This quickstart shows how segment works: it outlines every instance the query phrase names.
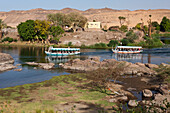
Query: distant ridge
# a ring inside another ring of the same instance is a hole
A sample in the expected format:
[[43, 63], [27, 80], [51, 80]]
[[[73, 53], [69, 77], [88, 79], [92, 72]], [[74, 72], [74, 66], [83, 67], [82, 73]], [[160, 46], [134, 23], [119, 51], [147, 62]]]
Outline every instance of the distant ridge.
[[118, 10], [109, 8], [93, 9], [93, 8], [85, 10], [85, 11], [80, 10], [71, 8], [65, 8], [60, 10], [56, 10], [52, 9], [50, 10], [39, 8], [35, 9], [27, 10], [14, 10], [7, 12], [0, 12], [0, 19], [1, 19], [10, 26], [15, 27], [21, 22], [23, 22], [29, 19], [35, 20], [38, 19], [42, 20], [46, 19], [46, 16], [51, 13], [63, 13], [67, 14], [73, 12], [77, 12], [87, 17], [89, 22], [94, 20], [97, 21], [102, 22], [103, 25], [107, 25], [107, 27], [116, 25], [114, 26], [120, 25], [118, 17], [121, 16], [122, 16], [126, 17], [126, 21], [125, 24], [126, 24], [130, 27], [132, 27], [136, 25], [137, 23], [141, 22], [141, 17], [143, 20], [145, 25], [146, 24], [150, 14], [151, 16], [152, 14], [152, 21], [156, 21], [160, 22], [164, 16], [170, 18], [170, 9], [153, 9], [145, 10], [141, 9], [132, 11], [128, 10]]

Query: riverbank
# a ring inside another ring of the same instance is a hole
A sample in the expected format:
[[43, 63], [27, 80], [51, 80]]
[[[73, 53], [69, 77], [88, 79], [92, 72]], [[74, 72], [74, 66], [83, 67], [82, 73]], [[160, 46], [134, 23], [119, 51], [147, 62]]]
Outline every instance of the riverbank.
[[[61, 113], [66, 112], [91, 112], [95, 113], [102, 112], [110, 112], [110, 113], [118, 111], [123, 111], [122, 106], [119, 106], [121, 102], [125, 103], [132, 99], [133, 100], [139, 99], [133, 93], [140, 95], [139, 97], [141, 98], [141, 93], [137, 94], [142, 90], [147, 89], [153, 90], [159, 89], [159, 84], [165, 83], [165, 82], [169, 84], [170, 82], [169, 80], [160, 80], [158, 76], [152, 77], [132, 77], [128, 76], [124, 77], [118, 77], [117, 80], [108, 84], [106, 81], [107, 86], [104, 88], [102, 84], [100, 84], [98, 77], [95, 80], [89, 77], [95, 73], [99, 76], [98, 74], [108, 75], [112, 71], [102, 70], [97, 73], [95, 72], [91, 73], [81, 73], [66, 75], [57, 76], [43, 82], [36, 83], [32, 84], [28, 84], [0, 89], [0, 103], [1, 107], [0, 110], [6, 112], [14, 112], [18, 113], [23, 112], [27, 113], [28, 112], [36, 112], [40, 113], [49, 111], [50, 112], [57, 112]], [[168, 68], [166, 71], [161, 70], [159, 74], [164, 75], [169, 73]], [[142, 99], [140, 102], [146, 101]], [[150, 101], [146, 100], [148, 104], [148, 102]], [[132, 108], [128, 108], [129, 110]], [[168, 77], [169, 79], [169, 74]], [[167, 90], [162, 90], [165, 91]]]
[[[22, 46], [26, 47], [24, 46], [33, 47], [48, 47], [52, 46], [54, 47], [65, 48], [70, 47], [74, 48], [89, 49], [112, 49], [112, 47], [108, 47], [106, 43], [97, 43], [93, 45], [88, 45], [90, 46], [84, 45], [84, 44], [80, 46], [72, 45], [72, 43], [68, 44], [70, 43], [66, 44], [57, 44], [59, 45], [53, 44], [45, 44], [34, 42], [33, 44], [32, 42], [30, 43], [27, 41], [22, 41], [24, 42], [18, 41], [16, 42], [10, 42], [12, 43], [6, 42], [2, 42], [1, 41], [0, 46]], [[143, 42], [139, 43], [131, 43], [127, 46], [142, 46], [144, 48], [153, 48], [162, 47], [165, 46], [161, 44], [161, 45], [150, 46], [149, 44], [148, 46]]]

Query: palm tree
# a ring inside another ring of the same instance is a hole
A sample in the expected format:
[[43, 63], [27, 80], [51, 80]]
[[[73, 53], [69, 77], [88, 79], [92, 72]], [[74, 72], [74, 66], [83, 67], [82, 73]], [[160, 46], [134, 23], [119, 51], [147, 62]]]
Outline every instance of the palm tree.
[[[122, 16], [117, 17], [119, 18], [120, 22], [120, 26], [122, 26], [126, 18]], [[122, 20], [123, 20], [123, 21], [122, 22]]]
[[0, 40], [2, 38], [2, 34], [3, 34], [2, 30], [6, 25], [2, 20], [1, 18], [0, 21]]
[[151, 35], [152, 22], [151, 19], [152, 15], [149, 15], [150, 19], [149, 17], [148, 24], [148, 29], [149, 27], [148, 32], [148, 34], [150, 38], [152, 38]]

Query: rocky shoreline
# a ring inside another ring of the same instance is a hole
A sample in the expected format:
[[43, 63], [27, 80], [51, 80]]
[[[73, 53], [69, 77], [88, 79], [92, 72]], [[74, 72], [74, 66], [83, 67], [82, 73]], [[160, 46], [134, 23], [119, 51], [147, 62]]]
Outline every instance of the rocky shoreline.
[[69, 70], [81, 71], [83, 72], [92, 71], [96, 70], [100, 68], [102, 69], [106, 69], [111, 68], [111, 69], [122, 68], [121, 76], [122, 75], [135, 75], [139, 76], [146, 75], [151, 75], [149, 76], [155, 75], [158, 73], [152, 69], [157, 68], [159, 68], [159, 66], [155, 64], [149, 64], [147, 63], [145, 64], [137, 62], [138, 63], [132, 63], [124, 61], [118, 61], [114, 59], [106, 59], [102, 61], [101, 62], [99, 57], [93, 57], [85, 60], [75, 59], [63, 64], [64, 63], [60, 63], [59, 66], [62, 68]]

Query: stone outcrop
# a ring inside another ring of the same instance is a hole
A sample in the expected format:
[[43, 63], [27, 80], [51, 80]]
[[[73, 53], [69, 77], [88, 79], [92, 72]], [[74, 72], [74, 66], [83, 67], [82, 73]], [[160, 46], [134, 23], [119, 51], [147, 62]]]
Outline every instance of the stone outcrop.
[[14, 61], [14, 59], [8, 54], [4, 53], [0, 53], [0, 72], [3, 71], [10, 70], [15, 68], [17, 67], [13, 65]]
[[128, 103], [128, 105], [132, 107], [136, 107], [138, 105], [138, 101], [134, 100], [130, 100]]
[[89, 59], [83, 60], [77, 59], [70, 61], [64, 64], [63, 63], [59, 64], [59, 66], [65, 69], [73, 70], [78, 71], [91, 71], [96, 70], [100, 68], [102, 69], [113, 68], [113, 69], [120, 68], [122, 69], [122, 71], [121, 75], [125, 74], [128, 75], [155, 75], [156, 73], [155, 71], [145, 66], [145, 64], [140, 63], [136, 63], [134, 64], [129, 62], [123, 61], [117, 61], [114, 59], [106, 59], [102, 61], [101, 61], [97, 58], [91, 58]]
[[149, 98], [153, 96], [152, 92], [150, 90], [146, 89], [145, 88], [142, 92], [144, 97]]
[[34, 66], [38, 66], [44, 69], [48, 70], [54, 68], [55, 64], [53, 63], [43, 63], [29, 62], [25, 62], [26, 64]]

